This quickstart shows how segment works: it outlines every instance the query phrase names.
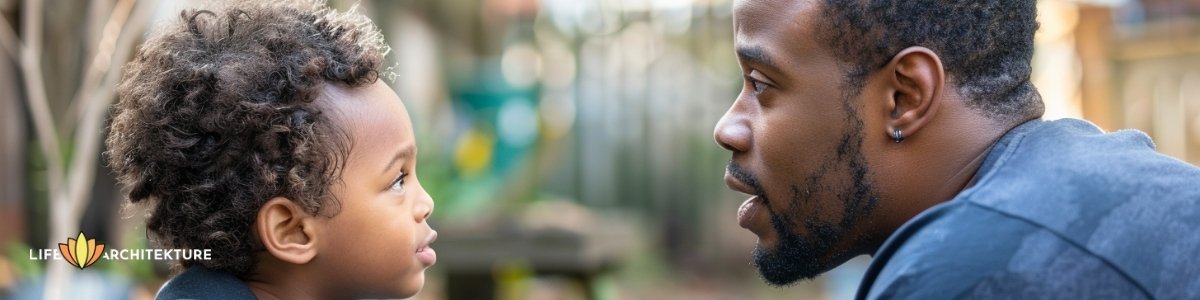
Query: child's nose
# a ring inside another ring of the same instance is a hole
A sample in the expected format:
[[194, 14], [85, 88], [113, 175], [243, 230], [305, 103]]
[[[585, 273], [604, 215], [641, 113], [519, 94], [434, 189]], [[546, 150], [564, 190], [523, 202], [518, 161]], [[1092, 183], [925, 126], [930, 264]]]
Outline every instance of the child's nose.
[[435, 206], [433, 201], [430, 195], [426, 193], [422, 192], [422, 197], [420, 197], [421, 200], [417, 204], [415, 212], [417, 213], [419, 222], [427, 220], [431, 215]]

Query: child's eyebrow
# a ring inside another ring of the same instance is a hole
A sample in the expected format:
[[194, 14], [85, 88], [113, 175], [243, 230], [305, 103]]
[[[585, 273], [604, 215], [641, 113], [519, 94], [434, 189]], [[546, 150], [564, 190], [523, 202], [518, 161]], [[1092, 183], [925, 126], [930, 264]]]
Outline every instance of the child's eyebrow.
[[397, 162], [407, 158], [411, 158], [414, 154], [416, 148], [411, 144], [407, 144], [399, 149], [390, 161], [383, 170], [383, 175], [388, 175], [388, 171], [392, 169]]

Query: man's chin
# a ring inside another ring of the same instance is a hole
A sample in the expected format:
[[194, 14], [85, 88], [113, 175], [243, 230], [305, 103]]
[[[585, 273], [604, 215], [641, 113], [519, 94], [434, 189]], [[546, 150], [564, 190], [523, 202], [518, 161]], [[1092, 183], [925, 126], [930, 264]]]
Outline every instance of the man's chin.
[[789, 286], [801, 280], [812, 279], [838, 266], [851, 258], [844, 253], [834, 249], [833, 245], [841, 239], [843, 230], [836, 230], [833, 225], [818, 223], [805, 225], [809, 233], [807, 237], [797, 234], [788, 225], [797, 223], [784, 216], [771, 214], [771, 223], [774, 234], [773, 239], [764, 239], [760, 234], [760, 240], [753, 252], [753, 264], [763, 279], [770, 285], [781, 287]]
[[775, 287], [786, 287], [803, 280], [809, 280], [837, 267], [847, 259], [838, 259], [842, 256], [829, 256], [830, 246], [826, 241], [835, 239], [822, 235], [823, 239], [809, 240], [780, 227], [783, 222], [775, 222], [779, 233], [778, 238], [769, 244], [765, 244], [761, 241], [754, 249], [754, 265], [763, 280]]
[[825, 272], [814, 259], [805, 259], [776, 251], [773, 253], [760, 246], [756, 246], [753, 252], [753, 259], [752, 263], [757, 270], [761, 278], [770, 285], [778, 287], [785, 287], [790, 286], [802, 280], [810, 280]]

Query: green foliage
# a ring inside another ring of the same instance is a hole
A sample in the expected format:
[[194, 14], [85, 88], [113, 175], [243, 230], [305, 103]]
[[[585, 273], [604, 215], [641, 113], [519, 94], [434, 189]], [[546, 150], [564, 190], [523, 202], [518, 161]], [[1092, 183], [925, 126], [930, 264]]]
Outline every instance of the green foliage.
[[22, 279], [32, 279], [40, 276], [44, 271], [44, 260], [33, 260], [27, 258], [32, 248], [28, 245], [20, 241], [14, 240], [8, 240], [6, 244], [5, 254], [11, 261], [16, 277]]

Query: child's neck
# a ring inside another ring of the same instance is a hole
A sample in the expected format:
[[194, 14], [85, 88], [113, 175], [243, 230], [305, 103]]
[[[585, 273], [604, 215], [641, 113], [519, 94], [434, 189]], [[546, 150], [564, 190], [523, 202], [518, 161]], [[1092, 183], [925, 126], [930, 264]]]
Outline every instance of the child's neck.
[[311, 280], [305, 277], [307, 273], [294, 270], [288, 270], [272, 262], [267, 262], [271, 259], [260, 260], [254, 273], [244, 279], [248, 287], [257, 299], [263, 300], [270, 299], [327, 299], [327, 295], [316, 289], [318, 285], [310, 284]]

